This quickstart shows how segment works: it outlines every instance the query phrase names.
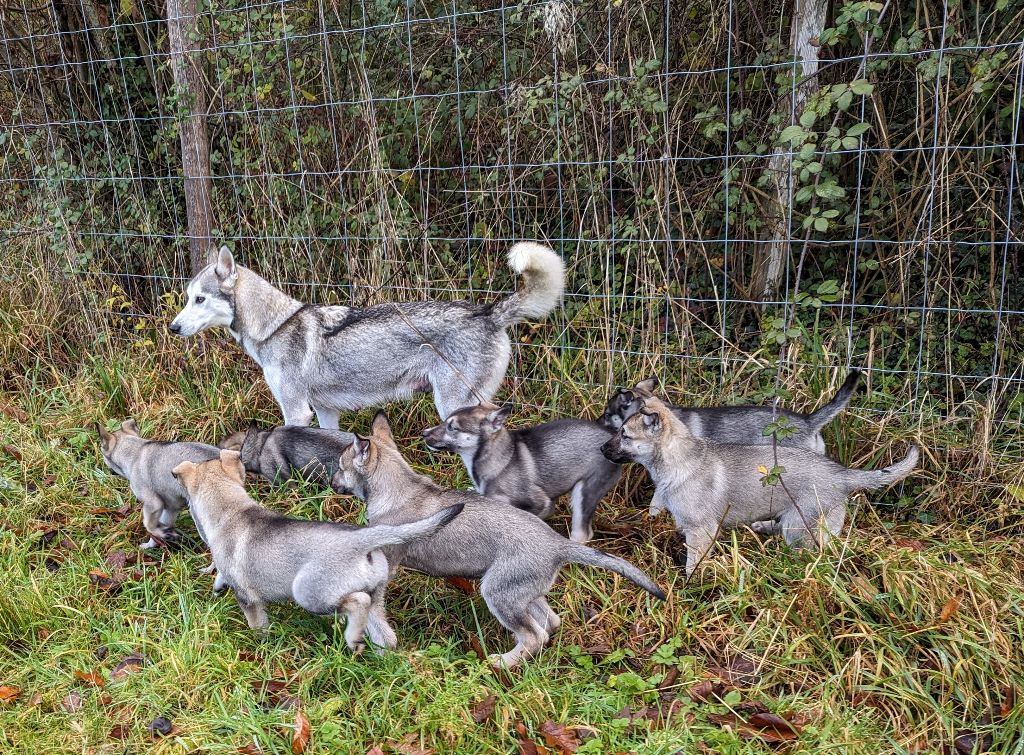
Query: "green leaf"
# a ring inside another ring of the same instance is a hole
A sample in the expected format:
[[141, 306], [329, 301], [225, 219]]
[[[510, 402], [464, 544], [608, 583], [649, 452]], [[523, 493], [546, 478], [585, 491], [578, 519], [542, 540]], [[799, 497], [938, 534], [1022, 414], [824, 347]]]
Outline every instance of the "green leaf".
[[814, 227], [816, 231], [822, 232], [827, 231], [829, 225], [828, 220], [823, 217], [819, 217], [814, 220]]
[[839, 110], [846, 111], [852, 103], [853, 93], [851, 90], [847, 90], [838, 97], [836, 101], [836, 104]]
[[865, 96], [870, 95], [873, 91], [873, 85], [865, 79], [859, 79], [851, 82], [850, 87], [855, 94]]
[[798, 125], [791, 125], [782, 131], [779, 137], [779, 142], [788, 142], [793, 143], [806, 137], [806, 133], [802, 127]]
[[813, 111], [808, 110], [801, 114], [799, 121], [800, 125], [804, 127], [809, 128], [813, 126], [817, 118], [817, 114]]
[[865, 122], [861, 122], [851, 127], [847, 132], [847, 136], [858, 137], [870, 130], [871, 125]]

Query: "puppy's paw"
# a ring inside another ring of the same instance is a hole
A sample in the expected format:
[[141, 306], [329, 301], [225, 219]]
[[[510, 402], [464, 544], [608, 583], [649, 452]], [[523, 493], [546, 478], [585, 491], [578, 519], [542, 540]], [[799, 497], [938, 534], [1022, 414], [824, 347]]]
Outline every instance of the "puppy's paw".
[[210, 565], [200, 570], [200, 573], [206, 575], [213, 574], [216, 570], [216, 564], [213, 562], [211, 562]]
[[349, 643], [349, 648], [353, 654], [357, 656], [362, 654], [366, 648], [366, 643], [363, 641], [359, 641], [357, 642]]
[[146, 541], [139, 545], [139, 549], [143, 550], [150, 549], [157, 547], [157, 542], [152, 536]]

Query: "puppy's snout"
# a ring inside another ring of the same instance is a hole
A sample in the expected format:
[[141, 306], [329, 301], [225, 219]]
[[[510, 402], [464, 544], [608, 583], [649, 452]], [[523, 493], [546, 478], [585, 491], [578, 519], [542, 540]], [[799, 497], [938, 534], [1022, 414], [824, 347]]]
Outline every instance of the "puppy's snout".
[[603, 444], [600, 449], [605, 458], [615, 463], [622, 463], [627, 460], [622, 453], [616, 438], [613, 437]]
[[443, 441], [443, 428], [440, 426], [432, 426], [423, 430], [422, 435], [428, 446], [434, 447], [439, 442]]
[[168, 328], [171, 333], [176, 335], [180, 335], [182, 330], [181, 325], [176, 322], [172, 322]]

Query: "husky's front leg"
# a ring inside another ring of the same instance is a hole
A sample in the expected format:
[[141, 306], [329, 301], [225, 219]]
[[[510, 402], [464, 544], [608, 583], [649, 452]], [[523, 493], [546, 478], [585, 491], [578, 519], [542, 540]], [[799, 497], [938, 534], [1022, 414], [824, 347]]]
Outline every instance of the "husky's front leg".
[[165, 526], [162, 522], [165, 512], [165, 506], [163, 500], [153, 492], [145, 491], [136, 494], [142, 504], [143, 525], [151, 537], [139, 546], [142, 550], [152, 548], [162, 543], [175, 544], [179, 538], [178, 533], [171, 527]]
[[314, 406], [314, 410], [316, 414], [320, 428], [335, 430], [339, 429], [339, 420], [340, 414], [339, 410], [318, 406]]
[[313, 413], [306, 392], [291, 382], [278, 370], [267, 367], [264, 371], [264, 377], [282, 411], [285, 425], [302, 426], [308, 426], [312, 423]]

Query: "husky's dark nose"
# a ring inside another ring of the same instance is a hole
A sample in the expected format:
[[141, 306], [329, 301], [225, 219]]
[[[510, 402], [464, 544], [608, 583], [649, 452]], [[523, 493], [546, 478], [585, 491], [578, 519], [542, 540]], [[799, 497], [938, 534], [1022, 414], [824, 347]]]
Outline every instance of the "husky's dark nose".
[[168, 328], [172, 334], [179, 335], [181, 331], [181, 326], [178, 324], [173, 322]]
[[601, 446], [601, 453], [610, 461], [620, 464], [630, 461], [629, 457], [623, 454], [617, 443], [615, 436]]

